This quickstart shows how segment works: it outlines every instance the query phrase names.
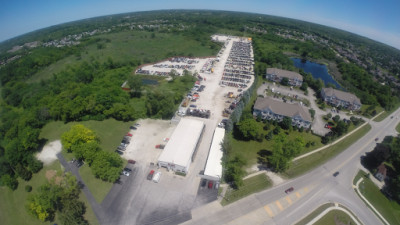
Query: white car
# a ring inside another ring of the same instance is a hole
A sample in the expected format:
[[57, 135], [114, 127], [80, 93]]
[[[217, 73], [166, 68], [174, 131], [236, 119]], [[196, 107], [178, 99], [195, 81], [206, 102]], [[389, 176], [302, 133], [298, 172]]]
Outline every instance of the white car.
[[124, 170], [122, 173], [122, 174], [126, 176], [130, 176], [130, 173], [129, 172]]

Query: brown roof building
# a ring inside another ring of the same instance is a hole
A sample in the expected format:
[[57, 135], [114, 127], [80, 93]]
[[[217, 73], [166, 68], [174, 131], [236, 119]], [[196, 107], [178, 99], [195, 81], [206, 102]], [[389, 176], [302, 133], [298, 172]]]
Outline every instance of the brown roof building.
[[360, 99], [356, 96], [354, 94], [334, 89], [330, 87], [328, 88], [323, 88], [321, 91], [321, 95], [325, 102], [326, 102], [337, 107], [341, 106], [342, 107], [351, 110], [358, 110], [361, 108], [361, 104]]
[[256, 101], [254, 107], [253, 116], [261, 116], [261, 118], [269, 120], [273, 120], [282, 121], [285, 116], [292, 118], [292, 126], [303, 127], [307, 128], [310, 127], [312, 120], [311, 116], [309, 112], [306, 108], [301, 106], [298, 104], [291, 104], [282, 102], [268, 98], [263, 98], [259, 97]]
[[280, 69], [276, 68], [267, 68], [266, 73], [266, 79], [268, 79], [275, 82], [281, 82], [282, 78], [288, 78], [289, 82], [290, 85], [295, 86], [301, 86], [303, 81], [303, 77], [298, 73], [290, 71]]

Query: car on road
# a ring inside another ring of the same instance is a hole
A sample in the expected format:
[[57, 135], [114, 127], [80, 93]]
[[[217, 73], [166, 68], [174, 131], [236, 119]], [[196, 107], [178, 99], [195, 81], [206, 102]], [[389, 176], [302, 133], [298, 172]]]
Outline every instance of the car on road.
[[151, 170], [148, 175], [147, 178], [147, 180], [152, 180], [153, 176], [154, 176], [154, 172], [156, 171], [152, 170]]
[[136, 162], [135, 160], [131, 159], [130, 160], [129, 158], [128, 163], [133, 164], [137, 163]]
[[161, 172], [156, 172], [158, 173], [155, 173], [152, 179], [153, 182], [158, 183], [160, 179], [161, 175]]
[[130, 126], [130, 129], [135, 130], [137, 130], [137, 127], [133, 126]]
[[141, 124], [137, 123], [133, 125], [136, 127], [140, 127], [140, 125]]
[[375, 141], [378, 141], [379, 139], [380, 138], [375, 138]]
[[339, 171], [335, 171], [337, 172], [333, 173], [334, 178], [335, 177], [339, 175]]
[[131, 172], [133, 171], [129, 168], [124, 168], [124, 171]]
[[128, 133], [124, 136], [127, 136], [132, 137], [134, 135], [130, 133]]
[[291, 187], [286, 190], [285, 191], [286, 195], [287, 194], [293, 191], [294, 189], [295, 188]]

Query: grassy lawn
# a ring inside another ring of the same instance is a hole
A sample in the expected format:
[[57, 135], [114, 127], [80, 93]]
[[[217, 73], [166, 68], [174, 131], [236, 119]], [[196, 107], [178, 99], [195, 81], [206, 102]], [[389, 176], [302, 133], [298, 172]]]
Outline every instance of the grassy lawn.
[[112, 187], [113, 183], [103, 181], [99, 179], [95, 178], [89, 166], [85, 164], [81, 168], [80, 166], [79, 172], [86, 185], [91, 192], [95, 199], [98, 203], [101, 203]]
[[339, 223], [344, 224], [348, 224], [352, 225], [355, 224], [355, 223], [348, 214], [340, 210], [332, 210], [325, 215], [319, 220], [315, 223], [313, 224], [318, 225], [335, 225]]
[[374, 121], [379, 122], [381, 122], [383, 120], [392, 113], [400, 107], [400, 102], [396, 104], [395, 105], [391, 110], [387, 111], [385, 111], [380, 115], [374, 119]]
[[[53, 163], [52, 165], [46, 166], [38, 173], [33, 175], [30, 181], [25, 181], [18, 178], [19, 184], [17, 190], [13, 191], [6, 187], [0, 187], [0, 217], [1, 219], [0, 224], [7, 224], [14, 225], [23, 224], [40, 225], [49, 224], [49, 222], [42, 222], [34, 217], [28, 214], [25, 208], [26, 201], [29, 196], [36, 192], [37, 188], [47, 182], [45, 175], [47, 170], [55, 170], [61, 173], [62, 169], [58, 161]], [[87, 203], [83, 194], [80, 195], [80, 200], [84, 202], [87, 208], [86, 212], [85, 217], [89, 222], [91, 224], [99, 224], [89, 204]], [[32, 185], [32, 192], [29, 193], [25, 191], [25, 185]], [[56, 217], [55, 220], [51, 224], [55, 223], [60, 224]]]
[[396, 127], [396, 131], [400, 133], [400, 122]]
[[88, 61], [92, 59], [98, 60], [100, 63], [104, 62], [110, 58], [115, 62], [127, 63], [132, 62], [138, 62], [141, 64], [158, 61], [173, 56], [185, 56], [192, 55], [196, 57], [211, 56], [215, 56], [220, 48], [211, 49], [208, 45], [203, 46], [197, 41], [178, 34], [166, 33], [159, 33], [155, 32], [155, 38], [150, 38], [152, 33], [144, 31], [124, 31], [122, 32], [97, 35], [94, 37], [112, 40], [110, 42], [102, 41], [99, 43], [103, 44], [104, 48], [98, 48], [96, 44], [86, 46], [84, 50], [82, 50], [80, 58], [75, 55], [72, 55], [58, 61], [40, 71], [29, 78], [27, 82], [38, 82], [43, 79], [48, 79], [52, 77], [54, 73], [60, 72], [69, 66], [84, 61]]
[[244, 185], [238, 189], [237, 190], [233, 189], [229, 189], [226, 193], [222, 201], [221, 202], [222, 205], [226, 205], [238, 200], [247, 196], [265, 189], [271, 187], [272, 183], [270, 179], [268, 178], [266, 174], [261, 174], [245, 179], [244, 181]]
[[[110, 119], [102, 121], [85, 121], [79, 122], [84, 125], [90, 129], [96, 132], [100, 139], [102, 149], [110, 152], [114, 151], [119, 144], [123, 137], [128, 131], [130, 126], [134, 122], [125, 122], [117, 121], [113, 119]], [[112, 183], [102, 181], [94, 177], [90, 169], [86, 164], [80, 168], [79, 172], [82, 178], [89, 189], [98, 203], [101, 203], [104, 198], [112, 187]], [[49, 141], [60, 139], [62, 133], [68, 130], [73, 125], [79, 123], [75, 122], [65, 124], [65, 123], [57, 121], [49, 123], [43, 127], [40, 137], [48, 140]], [[67, 161], [71, 160], [73, 158], [73, 154], [63, 151], [63, 155]]]
[[101, 143], [100, 144], [103, 150], [110, 151], [114, 151], [118, 146], [123, 137], [129, 130], [129, 126], [133, 124], [133, 122], [126, 122], [118, 121], [114, 119], [109, 119], [102, 121], [86, 121], [66, 123], [59, 121], [51, 122], [45, 125], [42, 129], [40, 136], [40, 138], [45, 138], [49, 142], [60, 139], [62, 134], [70, 129], [71, 126], [79, 123], [94, 131], [99, 137]]
[[283, 174], [290, 178], [296, 177], [314, 168], [315, 168], [324, 163], [333, 157], [337, 155], [346, 149], [360, 138], [366, 134], [371, 128], [369, 123], [351, 135], [344, 139], [338, 143], [319, 152], [313, 154], [309, 156], [298, 160], [292, 163], [291, 167]]
[[396, 202], [390, 200], [383, 195], [380, 190], [369, 178], [365, 177], [366, 173], [360, 170], [359, 172], [354, 180], [355, 184], [359, 178], [359, 177], [363, 176], [364, 180], [359, 184], [359, 189], [362, 194], [379, 212], [390, 224], [400, 224], [400, 205]]
[[[376, 111], [376, 115], [385, 110], [383, 108], [379, 106], [374, 106], [376, 107], [372, 110], [368, 110], [368, 108], [371, 106], [369, 105], [364, 105], [364, 103], [361, 107], [361, 108], [357, 113], [357, 115], [361, 115], [367, 118], [370, 118], [374, 117], [369, 114], [374, 110]], [[349, 113], [348, 115], [350, 115]]]
[[[268, 141], [265, 139], [261, 142], [250, 140], [252, 141], [248, 141], [238, 140], [233, 138], [232, 134], [226, 135], [230, 139], [232, 146], [232, 152], [230, 155], [233, 159], [236, 155], [242, 158], [246, 161], [248, 168], [257, 163], [258, 152], [261, 150], [270, 150], [274, 141]], [[303, 154], [323, 146], [319, 137], [310, 133], [305, 132], [301, 132], [297, 131], [291, 131], [289, 135], [287, 136], [289, 141], [298, 137], [302, 137], [305, 141], [305, 143], [310, 142], [314, 142], [315, 146], [305, 147], [302, 153]], [[273, 125], [272, 127], [268, 132], [266, 130], [265, 135], [271, 130], [273, 130]]]
[[302, 225], [306, 224], [321, 213], [326, 209], [335, 205], [332, 203], [329, 203], [322, 205], [315, 210], [311, 213], [295, 224], [296, 225]]

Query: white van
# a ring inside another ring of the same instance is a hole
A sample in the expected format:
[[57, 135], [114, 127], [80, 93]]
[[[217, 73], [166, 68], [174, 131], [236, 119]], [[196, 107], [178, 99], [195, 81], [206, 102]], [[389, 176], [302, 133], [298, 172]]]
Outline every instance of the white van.
[[160, 179], [161, 175], [161, 172], [157, 172], [153, 177], [152, 180], [153, 182], [158, 183]]

